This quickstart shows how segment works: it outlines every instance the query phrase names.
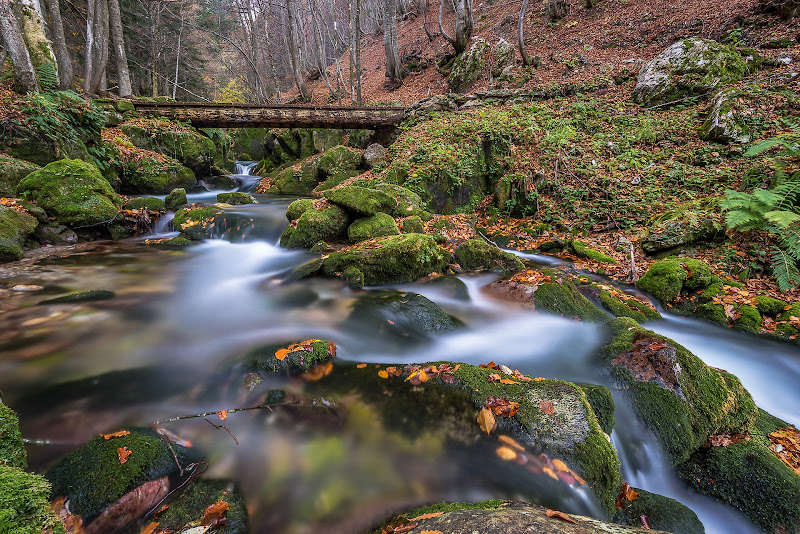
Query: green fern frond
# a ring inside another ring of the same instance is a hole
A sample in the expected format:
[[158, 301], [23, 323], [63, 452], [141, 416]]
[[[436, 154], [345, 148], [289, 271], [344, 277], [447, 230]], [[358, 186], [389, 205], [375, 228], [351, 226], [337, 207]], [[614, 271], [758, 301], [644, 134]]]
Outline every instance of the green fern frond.
[[792, 211], [784, 210], [773, 210], [763, 214], [765, 220], [766, 220], [782, 229], [786, 228], [793, 224], [800, 222], [800, 215]]
[[781, 139], [777, 137], [760, 141], [754, 144], [743, 154], [747, 157], [753, 157], [758, 155], [778, 145], [782, 144]]
[[770, 263], [773, 270], [773, 275], [781, 291], [786, 292], [796, 287], [800, 287], [800, 271], [798, 268], [797, 261], [792, 257], [782, 250], [776, 247], [772, 247], [772, 253], [770, 259]]
[[726, 215], [725, 221], [728, 227], [743, 232], [758, 228], [763, 224], [763, 216], [759, 213], [741, 209], [729, 211]]
[[786, 228], [780, 229], [776, 234], [783, 249], [791, 256], [800, 261], [800, 223], [795, 223]]

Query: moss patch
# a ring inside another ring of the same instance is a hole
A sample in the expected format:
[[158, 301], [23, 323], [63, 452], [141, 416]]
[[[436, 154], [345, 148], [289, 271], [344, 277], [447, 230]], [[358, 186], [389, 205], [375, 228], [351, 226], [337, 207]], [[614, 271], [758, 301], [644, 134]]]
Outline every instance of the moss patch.
[[303, 373], [320, 364], [328, 361], [335, 357], [335, 345], [327, 341], [321, 340], [311, 340], [300, 344], [294, 345], [287, 343], [278, 343], [268, 345], [251, 350], [245, 357], [245, 369], [260, 372], [267, 374], [290, 375]]
[[18, 419], [16, 413], [6, 405], [0, 402], [0, 466], [4, 465], [9, 467], [24, 468], [27, 466], [26, 453], [20, 432]]
[[651, 294], [663, 303], [671, 302], [679, 296], [682, 290], [696, 290], [705, 288], [712, 284], [714, 278], [707, 264], [699, 260], [672, 257], [654, 263], [640, 279], [637, 283], [637, 287]]
[[523, 268], [523, 263], [518, 257], [511, 253], [504, 251], [480, 238], [473, 238], [463, 243], [457, 247], [454, 253], [455, 262], [459, 264], [463, 269], [468, 271], [495, 270], [499, 271], [504, 275], [509, 275]]
[[570, 246], [577, 256], [597, 261], [599, 262], [613, 264], [615, 265], [619, 263], [613, 258], [601, 252], [589, 247], [585, 244], [577, 240], [570, 241]]
[[593, 410], [597, 418], [601, 429], [607, 434], [611, 434], [615, 425], [614, 411], [615, 413], [615, 404], [610, 390], [605, 386], [590, 384], [577, 384], [586, 392], [587, 399]]
[[18, 468], [0, 465], [0, 528], [4, 533], [15, 534], [40, 534], [48, 531], [54, 534], [65, 534], [64, 523], [50, 511], [50, 485], [44, 477], [38, 475], [27, 473]]
[[285, 229], [280, 238], [280, 246], [286, 248], [308, 248], [320, 241], [327, 241], [335, 239], [343, 235], [349, 224], [349, 219], [344, 210], [337, 206], [331, 204], [318, 209], [308, 209], [301, 214], [294, 226], [289, 226]]
[[612, 519], [616, 523], [637, 527], [641, 527], [641, 515], [646, 516], [652, 529], [683, 534], [703, 534], [705, 530], [702, 523], [693, 511], [676, 500], [636, 488], [638, 495], [637, 499], [625, 502], [623, 508], [616, 510]]
[[28, 236], [33, 233], [38, 225], [37, 219], [29, 214], [19, 212], [3, 205], [0, 205], [0, 262], [18, 260], [23, 257], [23, 247]]
[[334, 189], [325, 191], [322, 196], [348, 210], [364, 216], [373, 215], [380, 212], [388, 213], [392, 212], [396, 204], [393, 198], [386, 193], [378, 190], [357, 186], [345, 186]]
[[205, 206], [194, 205], [179, 210], [175, 215], [173, 219], [173, 227], [181, 232], [193, 240], [202, 240], [210, 237], [213, 231], [217, 215], [222, 214], [222, 208], [215, 206]]
[[227, 520], [224, 524], [214, 528], [214, 532], [222, 534], [248, 534], [248, 517], [245, 500], [238, 494], [232, 482], [217, 480], [199, 480], [192, 485], [176, 500], [171, 503], [164, 513], [157, 517], [158, 529], [173, 530], [179, 531], [190, 524], [201, 524], [206, 508], [220, 501], [226, 502], [229, 508], [223, 517]]
[[290, 222], [299, 219], [302, 214], [307, 211], [313, 208], [314, 201], [311, 199], [299, 199], [292, 202], [288, 207], [286, 213], [286, 217]]
[[356, 243], [374, 238], [395, 235], [399, 235], [399, 230], [393, 218], [389, 215], [385, 213], [377, 213], [374, 215], [357, 219], [348, 228], [348, 237], [351, 242]]

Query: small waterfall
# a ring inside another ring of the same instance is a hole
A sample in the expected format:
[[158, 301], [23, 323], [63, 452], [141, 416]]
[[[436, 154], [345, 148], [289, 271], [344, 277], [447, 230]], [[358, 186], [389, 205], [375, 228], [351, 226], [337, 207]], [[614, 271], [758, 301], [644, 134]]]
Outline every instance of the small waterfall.
[[252, 171], [259, 162], [257, 161], [235, 161], [235, 173], [233, 174], [239, 175], [250, 176]]

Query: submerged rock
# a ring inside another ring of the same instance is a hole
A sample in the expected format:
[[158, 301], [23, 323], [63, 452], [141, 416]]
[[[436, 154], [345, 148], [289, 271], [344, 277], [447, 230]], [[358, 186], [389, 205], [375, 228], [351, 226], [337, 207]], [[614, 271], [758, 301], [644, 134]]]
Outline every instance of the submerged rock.
[[187, 532], [193, 527], [202, 524], [206, 510], [213, 506], [220, 511], [219, 517], [225, 521], [220, 521], [213, 531], [222, 534], [248, 534], [248, 515], [245, 501], [238, 492], [234, 483], [230, 481], [220, 480], [201, 480], [195, 482], [174, 501], [170, 503], [168, 508], [153, 520], [156, 525], [156, 531], [181, 532]]
[[0, 205], [0, 262], [20, 260], [23, 256], [23, 249], [27, 239], [36, 229], [39, 224], [36, 218], [26, 213], [20, 212], [4, 205]]
[[43, 301], [38, 304], [65, 304], [90, 302], [113, 299], [115, 295], [112, 291], [104, 290], [89, 290], [87, 291], [79, 292]]
[[30, 174], [18, 184], [17, 193], [23, 198], [34, 201], [51, 216], [56, 217], [57, 221], [70, 226], [83, 226], [107, 224], [113, 220], [122, 204], [122, 199], [114, 191], [109, 183], [94, 165], [80, 160], [61, 160], [49, 164], [43, 168]]
[[194, 205], [180, 209], [175, 215], [172, 222], [175, 229], [178, 230], [193, 240], [200, 240], [210, 238], [213, 234], [215, 230], [215, 218], [223, 212], [221, 207], [215, 205], [209, 206]]
[[513, 254], [502, 250], [495, 245], [488, 243], [482, 239], [478, 238], [473, 238], [459, 245], [454, 252], [454, 260], [463, 270], [471, 271], [496, 270], [507, 276], [523, 268], [524, 266], [521, 260]]

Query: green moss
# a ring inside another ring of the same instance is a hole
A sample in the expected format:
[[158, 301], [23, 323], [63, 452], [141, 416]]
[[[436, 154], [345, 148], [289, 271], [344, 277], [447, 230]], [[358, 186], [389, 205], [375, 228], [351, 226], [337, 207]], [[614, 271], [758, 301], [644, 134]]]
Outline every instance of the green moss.
[[182, 165], [175, 159], [169, 158], [165, 161], [161, 159], [153, 158], [149, 159], [145, 158], [128, 161], [124, 161], [120, 164], [122, 188], [124, 192], [132, 194], [163, 194], [178, 188], [188, 189], [194, 187], [197, 182], [194, 172], [189, 168]]
[[[628, 299], [624, 302], [613, 294], [606, 290], [601, 290], [599, 294], [599, 300], [608, 311], [616, 317], [628, 317], [640, 323], [646, 322], [650, 317], [646, 316], [643, 310], [637, 307], [632, 306], [631, 301], [638, 303], [635, 299]], [[642, 305], [645, 309], [646, 307], [649, 311], [649, 307]]]
[[571, 247], [577, 256], [609, 264], [617, 265], [618, 263], [615, 259], [601, 252], [588, 247], [587, 245], [577, 240], [574, 240], [569, 243]]
[[432, 237], [419, 234], [404, 234], [404, 235], [381, 238], [379, 248], [360, 249], [356, 248], [345, 252], [335, 252], [326, 259], [323, 266], [323, 272], [329, 277], [350, 267], [357, 267], [364, 275], [364, 282], [368, 285], [411, 282], [422, 276], [442, 272], [448, 263], [448, 253], [440, 248]]
[[202, 240], [210, 237], [214, 226], [216, 217], [222, 213], [222, 208], [216, 206], [196, 207], [190, 206], [177, 211], [173, 219], [173, 227], [186, 235], [193, 240]]
[[124, 205], [124, 209], [140, 209], [144, 208], [150, 210], [162, 211], [166, 210], [166, 206], [165, 201], [155, 197], [136, 197], [128, 200]]
[[[570, 281], [563, 277], [563, 273], [552, 272], [551, 278], [556, 279], [564, 278], [561, 283], [555, 282], [542, 283], [536, 290], [534, 297], [534, 306], [538, 310], [570, 318], [577, 318], [589, 322], [606, 322], [610, 317], [597, 307], [578, 291], [577, 287]], [[543, 272], [550, 272], [548, 269]]]
[[166, 194], [165, 203], [168, 209], [173, 210], [177, 210], [188, 203], [186, 194], [186, 190], [183, 188], [174, 188], [167, 196]]
[[233, 483], [220, 480], [211, 480], [201, 479], [193, 484], [176, 500], [170, 503], [169, 507], [157, 518], [159, 529], [179, 531], [188, 524], [199, 524], [203, 520], [205, 509], [221, 500], [229, 504], [229, 508], [223, 517], [227, 520], [224, 524], [214, 528], [214, 532], [222, 534], [248, 534], [248, 515], [245, 501], [238, 493]]
[[0, 530], [5, 534], [40, 534], [48, 531], [54, 534], [65, 534], [64, 523], [50, 511], [50, 485], [45, 478], [35, 474], [27, 473], [18, 468], [0, 465]]
[[40, 166], [4, 155], [0, 153], [0, 197], [14, 197], [18, 183], [30, 173], [41, 168]]
[[280, 194], [309, 195], [319, 185], [320, 181], [317, 166], [317, 160], [304, 161], [299, 168], [291, 167], [286, 168], [280, 171], [275, 175], [267, 192], [271, 194]]
[[471, 45], [469, 49], [458, 56], [453, 63], [448, 79], [449, 86], [452, 91], [457, 93], [467, 91], [474, 85], [485, 69], [490, 47], [486, 41], [481, 39]]
[[374, 215], [357, 219], [348, 228], [348, 237], [351, 242], [356, 243], [373, 238], [395, 235], [399, 235], [400, 233], [394, 220], [391, 216], [385, 213], [377, 213]]
[[769, 296], [762, 295], [755, 298], [757, 303], [756, 307], [759, 312], [765, 315], [776, 316], [784, 311], [784, 307], [788, 305], [786, 301], [779, 300]]
[[696, 317], [710, 321], [720, 325], [727, 325], [728, 319], [725, 313], [724, 306], [720, 304], [715, 304], [708, 303], [699, 305], [695, 310], [694, 313]]
[[[601, 351], [600, 360], [613, 377], [626, 388], [627, 393], [633, 400], [636, 413], [656, 435], [673, 463], [678, 464], [688, 459], [689, 455], [705, 443], [709, 435], [722, 432], [739, 433], [746, 432], [757, 416], [757, 410], [751, 397], [735, 376], [710, 368], [685, 348], [669, 339], [646, 330], [629, 318], [619, 318], [608, 323], [612, 339]], [[653, 343], [665, 345], [657, 350], [641, 346], [642, 341], [647, 345]], [[618, 358], [618, 363], [611, 361]]]
[[615, 404], [610, 390], [605, 386], [590, 384], [578, 384], [585, 392], [589, 403], [597, 418], [599, 424], [601, 428], [605, 433], [610, 435], [614, 428], [615, 424], [614, 414], [615, 410]]
[[[179, 469], [173, 451], [182, 467], [186, 467], [194, 460], [193, 453], [181, 445], [171, 444], [169, 448], [158, 434], [150, 429], [131, 428], [129, 435], [107, 440], [99, 436], [94, 438], [85, 445], [65, 458], [49, 471], [46, 476], [53, 486], [53, 496], [66, 496], [70, 502], [70, 509], [85, 518], [94, 516], [128, 492], [148, 481], [177, 473]], [[124, 446], [133, 451], [126, 462], [121, 464], [116, 450]]]
[[335, 172], [350, 171], [358, 169], [361, 163], [361, 151], [340, 145], [327, 150], [317, 161], [319, 172], [325, 177], [332, 176]]
[[373, 215], [380, 212], [389, 213], [393, 211], [396, 204], [393, 198], [386, 193], [378, 190], [357, 186], [345, 186], [334, 189], [325, 191], [323, 197], [353, 212], [366, 216]]
[[[212, 140], [193, 131], [188, 131], [184, 128], [162, 128], [163, 118], [160, 122], [154, 121], [144, 128], [138, 125], [128, 124], [123, 124], [119, 127], [130, 139], [133, 144], [137, 147], [161, 153], [174, 158], [200, 176], [208, 176], [217, 151], [217, 147]], [[137, 124], [143, 124], [142, 120]]]
[[23, 257], [23, 247], [28, 236], [33, 233], [38, 225], [38, 220], [34, 217], [25, 213], [21, 213], [6, 206], [0, 205], [0, 262], [18, 260]]
[[110, 184], [93, 164], [78, 160], [61, 160], [49, 164], [43, 168], [30, 174], [18, 184], [17, 193], [23, 198], [34, 201], [49, 214], [65, 225], [86, 226], [110, 222], [116, 215], [123, 200], [114, 192]]
[[413, 216], [403, 220], [402, 225], [402, 229], [403, 233], [416, 233], [425, 234], [425, 227], [421, 217], [417, 216]]
[[309, 351], [303, 347], [299, 347], [285, 354], [283, 359], [279, 360], [276, 356], [276, 352], [282, 349], [287, 349], [292, 343], [275, 343], [256, 348], [248, 352], [244, 358], [246, 370], [257, 371], [265, 374], [290, 375], [303, 373], [320, 364], [330, 360], [336, 355], [329, 352], [329, 342], [324, 340], [315, 340], [308, 345], [313, 350]]
[[634, 500], [625, 502], [623, 508], [615, 510], [613, 522], [634, 527], [641, 527], [641, 516], [646, 516], [652, 529], [683, 534], [703, 534], [705, 530], [702, 523], [693, 511], [676, 500], [640, 489], [635, 488], [639, 496]]
[[314, 201], [311, 199], [299, 199], [292, 202], [288, 207], [286, 213], [286, 217], [290, 222], [299, 219], [302, 214], [307, 211], [312, 209]]
[[343, 235], [349, 224], [349, 219], [346, 213], [339, 207], [335, 205], [328, 205], [320, 209], [310, 209], [306, 211], [297, 219], [296, 227], [290, 226], [285, 229], [280, 238], [280, 246], [286, 248], [308, 248], [320, 241], [326, 241], [333, 240]]
[[347, 281], [350, 286], [356, 289], [362, 289], [364, 286], [364, 275], [358, 268], [354, 267], [347, 267], [342, 273], [342, 278]]
[[16, 413], [10, 408], [0, 401], [0, 466], [23, 468], [27, 467], [26, 453], [20, 432], [18, 419]]
[[462, 269], [469, 271], [496, 270], [507, 276], [525, 267], [522, 262], [516, 255], [502, 250], [496, 246], [487, 242], [480, 238], [473, 238], [459, 245], [454, 252], [454, 261], [460, 265]]
[[376, 190], [381, 191], [393, 198], [395, 203], [394, 208], [390, 214], [395, 217], [406, 217], [410, 215], [418, 215], [424, 210], [424, 204], [420, 196], [408, 189], [398, 185], [386, 183], [377, 183], [370, 187]]
[[217, 201], [233, 205], [252, 204], [257, 202], [253, 196], [247, 193], [239, 192], [233, 192], [229, 193], [221, 193], [217, 195]]
[[679, 296], [682, 290], [695, 290], [704, 289], [714, 282], [714, 278], [707, 263], [698, 260], [672, 257], [654, 263], [637, 283], [637, 287], [651, 294], [663, 303], [671, 302]]
[[753, 333], [758, 333], [761, 331], [762, 317], [757, 308], [746, 304], [738, 307], [738, 312], [742, 315], [732, 323], [732, 327]]

